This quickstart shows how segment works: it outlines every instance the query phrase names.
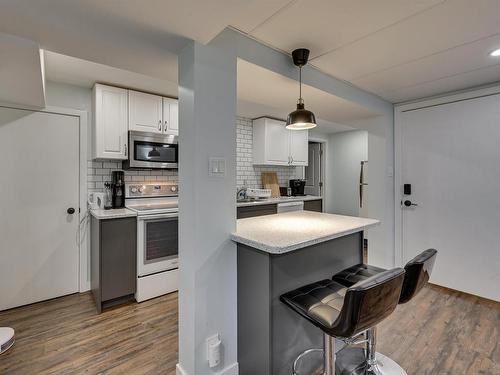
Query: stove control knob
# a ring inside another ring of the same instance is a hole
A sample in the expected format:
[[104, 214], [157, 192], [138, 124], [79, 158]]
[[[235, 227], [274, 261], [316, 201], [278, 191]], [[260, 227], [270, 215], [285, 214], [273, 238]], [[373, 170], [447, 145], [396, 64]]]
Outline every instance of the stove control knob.
[[171, 191], [174, 192], [178, 191], [178, 187], [176, 186], [171, 186]]
[[142, 193], [144, 189], [144, 187], [139, 187], [138, 190], [139, 193]]
[[138, 191], [138, 189], [136, 187], [132, 187], [131, 190], [132, 193], [137, 193]]

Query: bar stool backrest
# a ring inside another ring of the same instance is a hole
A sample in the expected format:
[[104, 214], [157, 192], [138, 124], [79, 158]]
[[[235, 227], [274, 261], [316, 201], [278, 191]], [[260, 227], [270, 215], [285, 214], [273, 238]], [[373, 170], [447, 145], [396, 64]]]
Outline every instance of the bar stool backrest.
[[335, 326], [335, 335], [342, 337], [351, 337], [376, 325], [392, 313], [398, 304], [403, 284], [405, 271], [401, 268], [394, 268], [368, 278], [355, 284], [347, 289], [343, 305]]
[[406, 264], [405, 269], [406, 272], [399, 304], [403, 304], [411, 300], [425, 285], [429, 280], [437, 255], [437, 250], [433, 249], [428, 249], [418, 255]]

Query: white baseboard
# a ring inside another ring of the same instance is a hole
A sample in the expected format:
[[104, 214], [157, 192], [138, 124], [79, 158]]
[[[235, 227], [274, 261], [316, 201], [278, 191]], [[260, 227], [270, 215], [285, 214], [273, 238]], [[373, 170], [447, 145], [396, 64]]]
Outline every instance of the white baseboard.
[[[239, 373], [239, 367], [238, 363], [235, 363], [228, 367], [227, 367], [223, 370], [214, 374], [215, 375], [238, 375]], [[176, 375], [188, 375], [185, 371], [181, 366], [182, 365], [178, 364], [176, 366]]]
[[187, 375], [187, 374], [182, 368], [178, 362], [176, 365], [176, 375]]

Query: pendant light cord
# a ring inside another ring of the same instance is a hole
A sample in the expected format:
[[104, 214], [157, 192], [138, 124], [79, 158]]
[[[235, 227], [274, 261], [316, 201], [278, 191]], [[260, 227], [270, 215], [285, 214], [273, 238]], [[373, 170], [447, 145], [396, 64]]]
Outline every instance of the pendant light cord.
[[300, 66], [299, 69], [299, 98], [300, 102], [302, 100], [301, 89], [301, 78], [302, 66]]

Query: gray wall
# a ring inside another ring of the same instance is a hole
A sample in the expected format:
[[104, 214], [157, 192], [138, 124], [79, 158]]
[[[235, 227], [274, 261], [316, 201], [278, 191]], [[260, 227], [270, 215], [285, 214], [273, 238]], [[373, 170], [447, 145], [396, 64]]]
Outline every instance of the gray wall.
[[[180, 266], [179, 315], [179, 369], [188, 375], [215, 374], [237, 374], [237, 333], [236, 246], [228, 237], [236, 228], [236, 126], [236, 57], [228, 52], [212, 46], [205, 46], [192, 42], [179, 54], [179, 110], [180, 134], [179, 205], [180, 240], [179, 245]], [[206, 339], [219, 332], [223, 345], [222, 363], [216, 368], [210, 370], [206, 357]], [[210, 176], [208, 172], [209, 157], [220, 157], [226, 160], [226, 175], [219, 177]]]

